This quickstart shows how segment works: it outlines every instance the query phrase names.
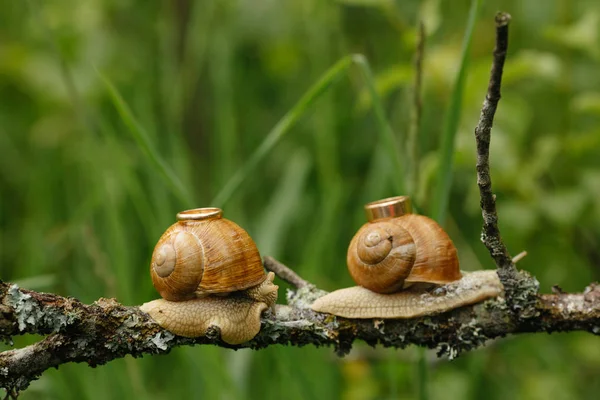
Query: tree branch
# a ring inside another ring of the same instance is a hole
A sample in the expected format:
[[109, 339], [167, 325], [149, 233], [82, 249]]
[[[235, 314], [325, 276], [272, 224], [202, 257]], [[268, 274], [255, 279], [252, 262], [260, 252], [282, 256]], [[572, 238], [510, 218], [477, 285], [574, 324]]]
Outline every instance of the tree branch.
[[475, 135], [477, 146], [477, 183], [480, 191], [482, 214], [484, 222], [482, 236], [482, 240], [490, 252], [498, 267], [502, 269], [514, 269], [514, 265], [506, 247], [501, 238], [498, 226], [498, 218], [492, 186], [489, 163], [489, 152], [491, 137], [491, 130], [498, 103], [501, 97], [501, 84], [503, 69], [508, 43], [508, 25], [510, 18], [509, 14], [499, 13], [496, 17], [496, 46], [493, 53], [493, 61], [487, 93], [483, 105], [479, 122], [475, 130]]
[[490, 300], [484, 303], [458, 309], [442, 315], [404, 320], [350, 320], [314, 312], [308, 308], [314, 299], [324, 293], [310, 284], [288, 294], [290, 305], [277, 305], [274, 313], [268, 312], [263, 316], [261, 332], [251, 341], [237, 347], [221, 342], [218, 330], [212, 330], [207, 336], [193, 339], [176, 336], [163, 329], [136, 307], [123, 306], [112, 299], [101, 299], [90, 305], [85, 305], [75, 299], [21, 289], [8, 283], [0, 283], [0, 300], [2, 316], [0, 320], [0, 333], [6, 341], [12, 336], [28, 333], [51, 334], [43, 340], [27, 347], [0, 353], [0, 388], [22, 390], [47, 369], [69, 362], [82, 362], [94, 367], [129, 354], [136, 358], [145, 354], [167, 353], [176, 346], [198, 344], [211, 344], [229, 348], [247, 347], [257, 349], [276, 344], [299, 346], [334, 346], [338, 354], [346, 354], [356, 339], [363, 340], [372, 346], [380, 344], [386, 347], [404, 348], [411, 344], [437, 349], [451, 358], [482, 345], [488, 340], [516, 333], [567, 331], [581, 330], [600, 335], [600, 285], [591, 285], [581, 294], [555, 294], [538, 296], [536, 304], [537, 319], [521, 319], [509, 318], [509, 312], [502, 298]]
[[297, 274], [292, 270], [283, 264], [279, 262], [272, 257], [266, 256], [263, 261], [266, 269], [273, 272], [280, 278], [293, 286], [298, 289], [309, 285], [309, 283], [303, 279]]

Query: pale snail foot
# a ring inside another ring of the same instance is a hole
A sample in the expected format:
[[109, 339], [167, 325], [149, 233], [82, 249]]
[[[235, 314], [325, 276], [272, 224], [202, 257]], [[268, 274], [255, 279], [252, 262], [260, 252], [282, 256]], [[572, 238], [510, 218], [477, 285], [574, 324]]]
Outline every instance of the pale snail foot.
[[162, 327], [177, 335], [187, 337], [194, 337], [205, 336], [209, 327], [214, 325], [221, 330], [221, 339], [225, 342], [231, 344], [240, 344], [248, 341], [258, 334], [261, 324], [260, 319], [262, 312], [273, 306], [277, 298], [277, 286], [272, 283], [274, 277], [271, 272], [262, 284], [229, 297], [208, 296], [201, 298], [178, 302], [173, 302], [162, 299], [151, 301], [140, 306], [140, 310], [147, 313]]
[[312, 310], [347, 318], [366, 319], [375, 318], [404, 319], [437, 314], [452, 310], [467, 305], [471, 305], [502, 294], [503, 288], [495, 270], [484, 270], [472, 272], [463, 272], [463, 277], [456, 281], [427, 290], [412, 288], [392, 294], [378, 294], [360, 286], [341, 289], [330, 293], [316, 300], [311, 306]]

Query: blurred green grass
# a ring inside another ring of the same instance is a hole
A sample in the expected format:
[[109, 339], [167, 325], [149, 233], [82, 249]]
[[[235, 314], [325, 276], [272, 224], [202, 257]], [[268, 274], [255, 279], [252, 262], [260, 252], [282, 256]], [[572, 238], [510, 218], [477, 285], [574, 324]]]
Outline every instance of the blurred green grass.
[[[76, 3], [63, 0], [0, 1], [0, 279], [89, 301], [112, 295], [125, 304], [139, 304], [156, 296], [147, 272], [152, 247], [177, 212], [189, 206], [208, 206], [237, 171], [245, 166], [273, 128], [332, 65], [349, 54], [362, 53], [370, 62], [376, 89], [384, 103], [379, 118], [361, 70], [351, 67], [308, 108], [261, 162], [256, 163], [224, 206], [225, 215], [249, 230], [264, 255], [274, 255], [328, 291], [352, 284], [344, 266], [347, 243], [363, 221], [362, 206], [367, 201], [398, 194], [398, 174], [380, 140], [383, 113], [402, 144], [409, 124], [411, 69], [417, 19], [424, 18], [428, 34], [424, 68], [424, 108], [419, 138], [421, 179], [415, 198], [423, 212], [433, 214], [442, 132], [460, 62], [462, 41], [471, 2], [364, 0], [325, 2], [309, 0], [283, 2], [231, 0], [158, 2], [93, 0]], [[446, 227], [456, 243], [464, 269], [492, 268], [486, 249], [479, 243], [480, 219], [474, 164], [474, 129], [486, 89], [494, 38], [493, 15], [500, 9], [513, 15], [503, 94], [493, 132], [491, 162], [503, 236], [513, 254], [525, 249], [530, 253], [519, 265], [535, 274], [546, 292], [554, 283], [570, 291], [580, 290], [590, 281], [600, 279], [600, 165], [599, 3], [592, 1], [487, 1], [483, 1], [474, 26], [452, 158], [454, 165]], [[274, 347], [258, 352], [201, 347], [177, 349], [165, 356], [118, 360], [94, 370], [84, 365], [66, 365], [46, 373], [21, 398], [91, 399], [100, 398], [342, 398], [346, 399], [417, 398], [415, 350], [370, 349], [357, 343], [355, 353], [338, 360], [330, 349]], [[522, 336], [501, 340], [452, 362], [435, 359], [430, 351], [430, 398], [594, 398], [600, 389], [600, 347], [595, 336], [576, 334]], [[117, 108], [102, 76], [122, 95], [123, 105]], [[14, 340], [19, 347], [36, 340], [28, 337]]]

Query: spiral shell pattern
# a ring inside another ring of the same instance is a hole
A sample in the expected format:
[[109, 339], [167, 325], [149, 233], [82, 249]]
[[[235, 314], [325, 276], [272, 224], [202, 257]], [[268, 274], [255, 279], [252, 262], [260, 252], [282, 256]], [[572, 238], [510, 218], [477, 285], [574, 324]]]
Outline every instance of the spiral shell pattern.
[[377, 293], [393, 293], [410, 284], [418, 282], [440, 284], [458, 280], [461, 276], [456, 250], [450, 238], [436, 222], [424, 216], [413, 214], [407, 214], [400, 217], [370, 222], [362, 226], [351, 241], [348, 251], [347, 263], [350, 274], [356, 283]]
[[259, 252], [248, 233], [232, 221], [222, 218], [220, 209], [206, 208], [186, 211], [178, 214], [179, 221], [168, 228], [159, 240], [154, 250], [150, 269], [153, 284], [163, 298], [170, 301], [183, 301], [215, 293], [228, 293], [247, 289], [263, 282], [266, 277]]
[[151, 268], [151, 275], [154, 285], [162, 297], [171, 301], [180, 301], [195, 298], [195, 292], [201, 282], [204, 270], [204, 254], [202, 245], [197, 237], [192, 233], [176, 229], [172, 229], [163, 235], [156, 246], [152, 257]]
[[350, 273], [355, 282], [362, 286], [379, 293], [390, 293], [402, 288], [405, 280], [409, 275], [416, 256], [415, 244], [409, 232], [402, 227], [389, 221], [383, 221], [364, 224], [355, 235], [350, 244], [347, 256], [347, 264]]

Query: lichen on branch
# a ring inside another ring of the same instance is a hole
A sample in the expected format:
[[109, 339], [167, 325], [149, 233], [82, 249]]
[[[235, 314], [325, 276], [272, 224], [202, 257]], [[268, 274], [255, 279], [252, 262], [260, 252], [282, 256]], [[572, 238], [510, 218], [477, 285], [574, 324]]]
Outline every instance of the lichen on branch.
[[509, 311], [502, 297], [442, 314], [405, 320], [391, 320], [375, 319], [352, 320], [314, 312], [308, 308], [315, 298], [325, 293], [310, 283], [289, 293], [292, 305], [276, 305], [275, 312], [269, 311], [263, 314], [261, 330], [253, 340], [240, 345], [230, 345], [220, 340], [219, 330], [211, 329], [207, 336], [192, 339], [176, 336], [158, 325], [137, 307], [121, 305], [113, 299], [101, 299], [90, 305], [85, 305], [74, 299], [22, 289], [8, 283], [0, 283], [0, 301], [2, 312], [0, 333], [6, 341], [12, 336], [28, 333], [50, 334], [45, 339], [33, 345], [0, 353], [0, 388], [23, 390], [47, 369], [69, 362], [82, 362], [94, 367], [128, 355], [137, 357], [147, 354], [168, 353], [173, 347], [196, 344], [210, 344], [228, 348], [249, 348], [258, 349], [277, 344], [296, 346], [332, 346], [339, 355], [346, 354], [351, 348], [355, 340], [362, 340], [371, 345], [404, 348], [412, 344], [438, 349], [439, 354], [451, 358], [485, 344], [488, 340], [516, 333], [583, 330], [600, 335], [600, 285], [591, 285], [581, 294], [560, 294], [542, 295], [537, 298], [536, 318], [520, 319], [509, 318]]

